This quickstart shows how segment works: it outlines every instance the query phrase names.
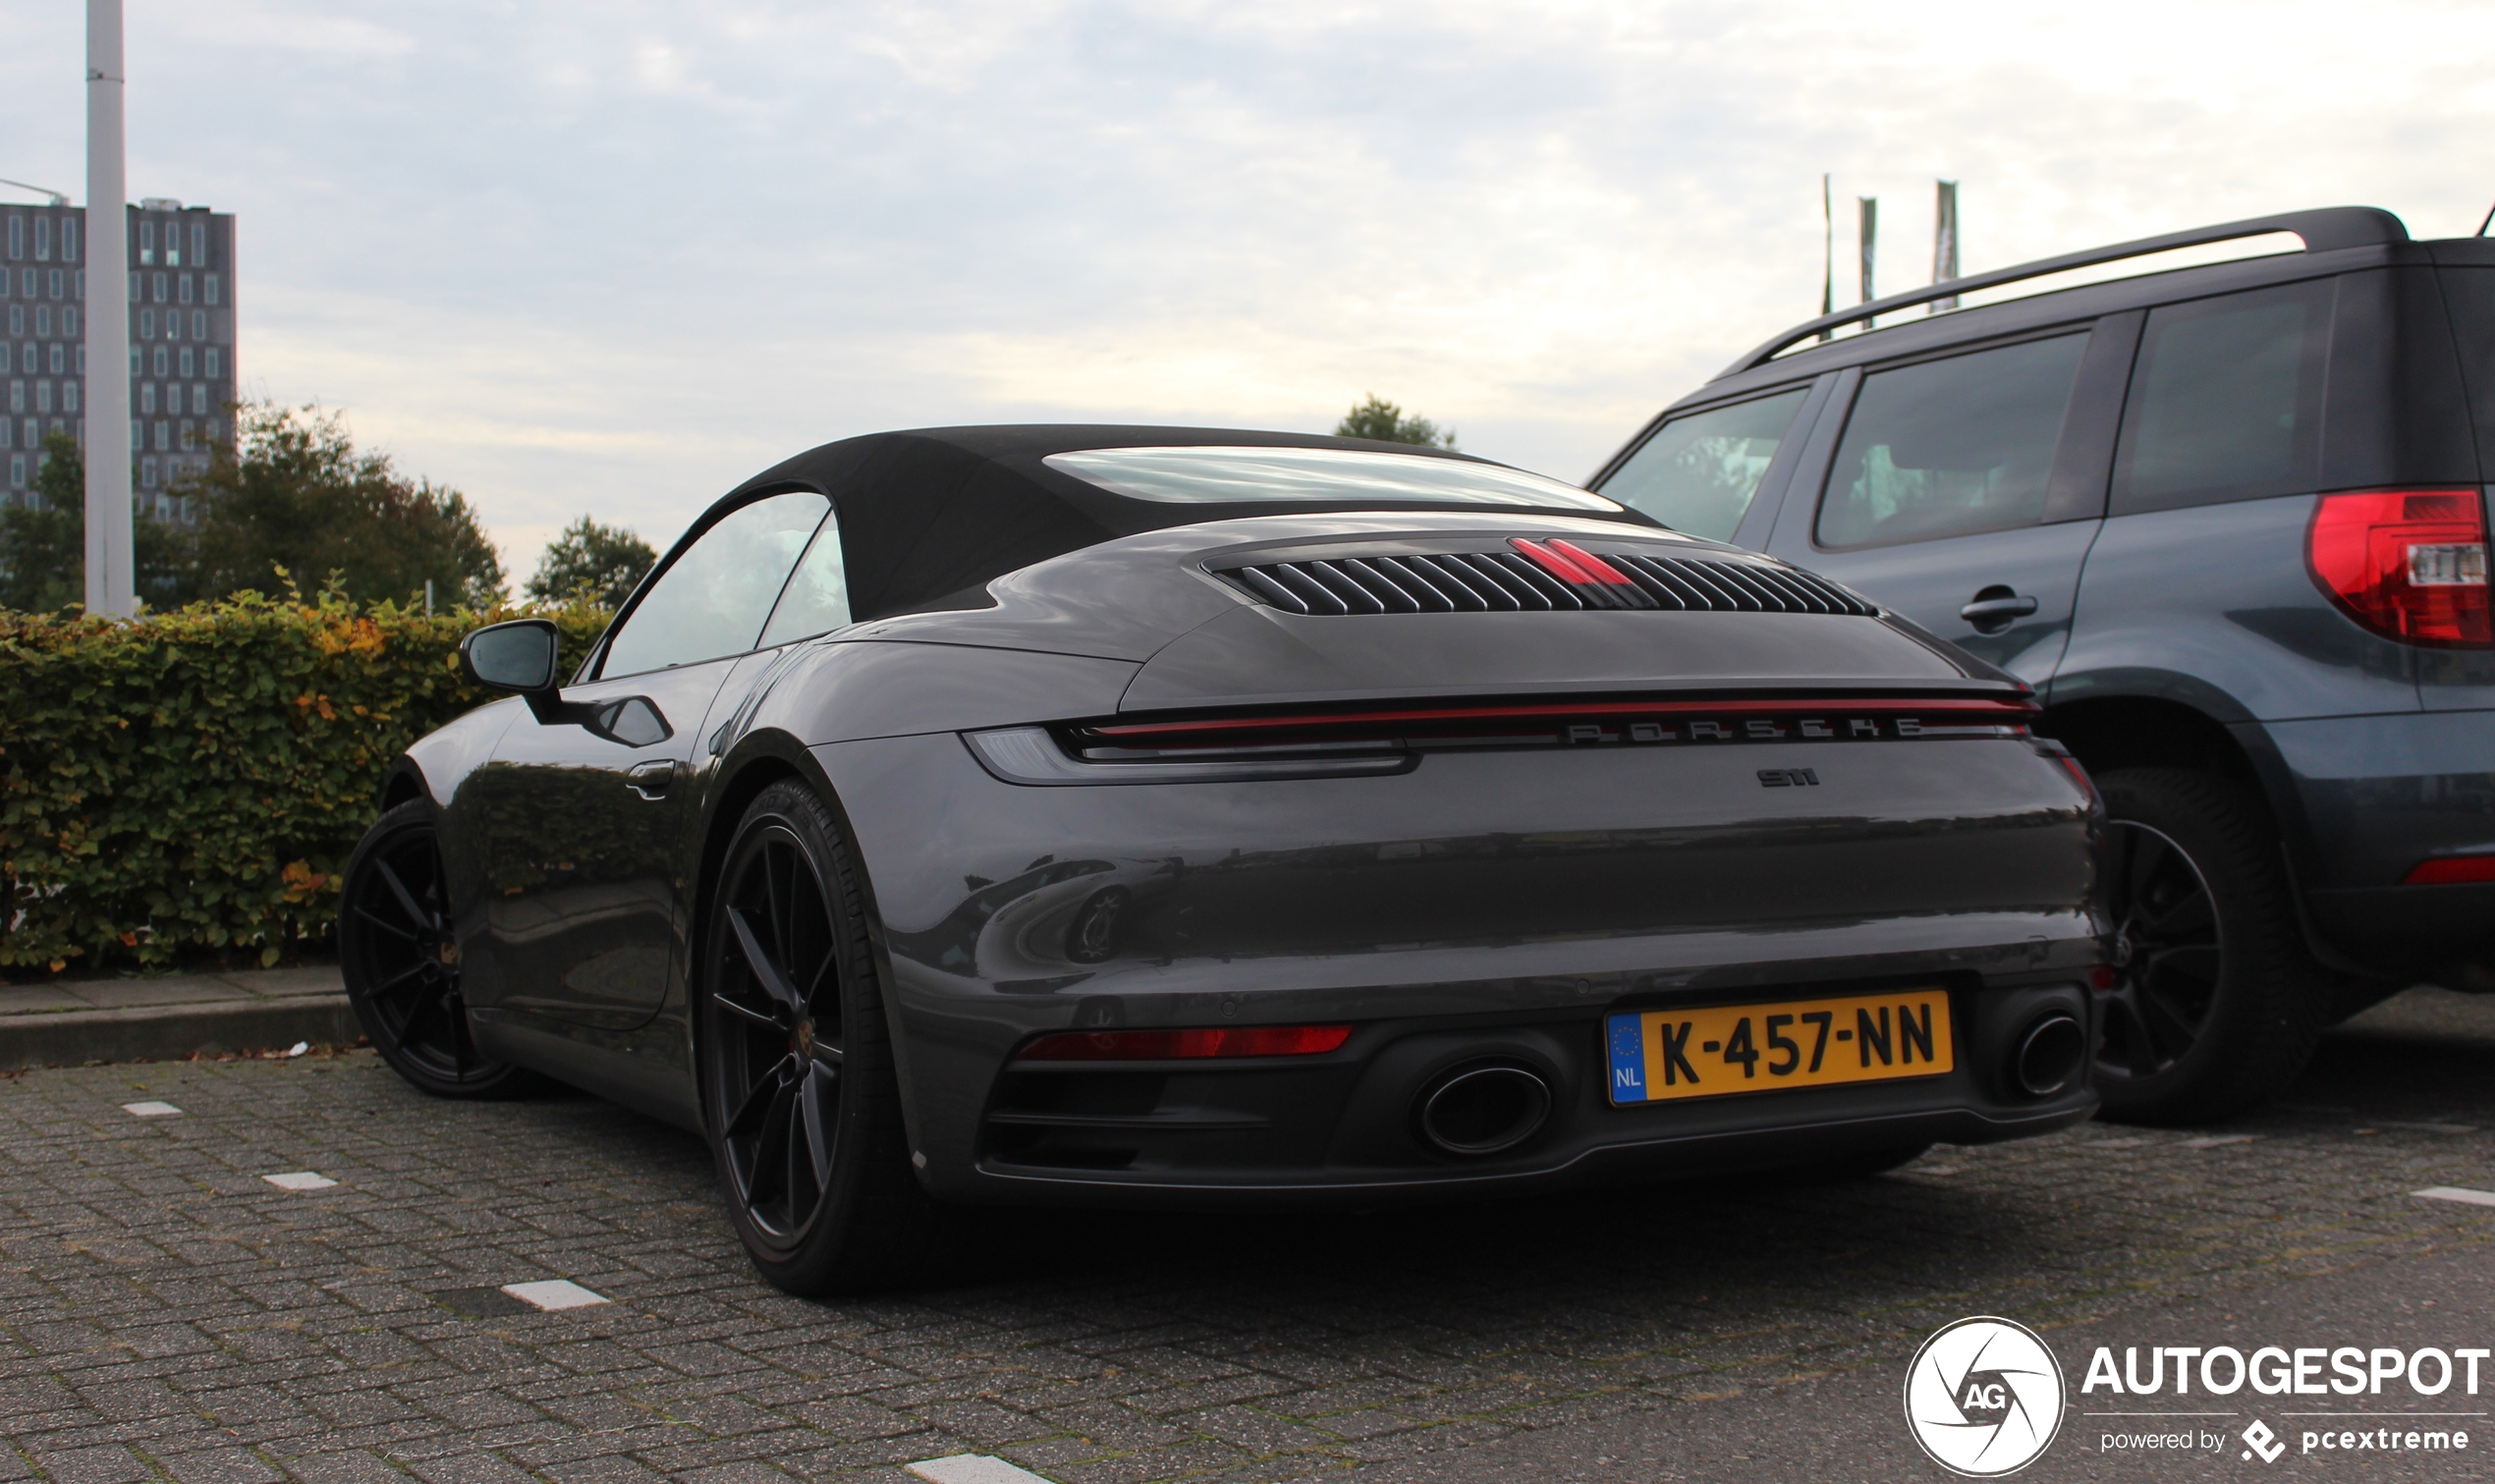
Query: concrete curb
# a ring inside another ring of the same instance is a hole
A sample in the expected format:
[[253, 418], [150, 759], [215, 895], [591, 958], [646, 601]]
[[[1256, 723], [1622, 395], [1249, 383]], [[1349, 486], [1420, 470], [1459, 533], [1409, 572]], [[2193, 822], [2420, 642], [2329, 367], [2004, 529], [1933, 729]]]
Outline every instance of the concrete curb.
[[192, 1054], [288, 1048], [300, 1041], [335, 1045], [351, 1044], [363, 1034], [344, 995], [309, 995], [0, 1017], [0, 1068], [152, 1060], [180, 1060]]

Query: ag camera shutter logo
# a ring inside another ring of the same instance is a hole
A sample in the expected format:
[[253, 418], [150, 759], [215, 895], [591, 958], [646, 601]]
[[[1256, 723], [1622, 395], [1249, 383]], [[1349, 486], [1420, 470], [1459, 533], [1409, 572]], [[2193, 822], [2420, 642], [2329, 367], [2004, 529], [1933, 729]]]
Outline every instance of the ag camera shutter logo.
[[1989, 1315], [1959, 1320], [1930, 1336], [1913, 1356], [1905, 1386], [1904, 1404], [1911, 1431], [1927, 1455], [1943, 1467], [1967, 1477], [1991, 1478], [2015, 1473], [2042, 1455], [2055, 1439], [2065, 1411], [2065, 1380], [2057, 1360], [2038, 1336], [2016, 1322]]

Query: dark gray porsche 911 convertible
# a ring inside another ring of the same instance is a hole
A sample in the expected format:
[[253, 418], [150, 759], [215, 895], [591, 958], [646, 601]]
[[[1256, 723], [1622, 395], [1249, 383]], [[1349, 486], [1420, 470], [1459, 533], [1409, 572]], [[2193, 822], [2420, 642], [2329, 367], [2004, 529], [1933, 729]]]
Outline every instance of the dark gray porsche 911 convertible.
[[543, 621], [480, 629], [462, 649], [472, 679], [513, 694], [425, 737], [394, 764], [381, 815], [348, 867], [341, 943], [352, 1000], [377, 1047], [412, 1083], [440, 1096], [494, 1096], [545, 1074], [705, 1133], [740, 1232], [768, 1279], [801, 1293], [904, 1282], [961, 1208], [985, 1204], [1281, 1202], [1515, 1193], [1580, 1183], [1761, 1168], [1882, 1169], [1930, 1145], [2039, 1134], [2087, 1117], [2088, 982], [2102, 960], [2091, 851], [2102, 809], [2063, 750], [2030, 733], [2027, 689], [1841, 588], [1767, 558], [1677, 534], [1583, 489], [1459, 455], [1341, 439], [1160, 427], [949, 428], [850, 438], [788, 460], [718, 502], [675, 545], [567, 682]]

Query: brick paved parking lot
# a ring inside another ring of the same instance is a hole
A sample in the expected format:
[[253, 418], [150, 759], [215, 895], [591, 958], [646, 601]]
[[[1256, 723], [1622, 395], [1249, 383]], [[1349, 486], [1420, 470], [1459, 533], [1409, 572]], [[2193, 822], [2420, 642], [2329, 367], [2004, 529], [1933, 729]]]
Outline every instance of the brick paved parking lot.
[[[1933, 1327], [1976, 1311], [2048, 1327], [2487, 1239], [2495, 1210], [2411, 1197], [2416, 1187], [2495, 1185], [2495, 1004], [2416, 991], [2334, 1034], [2307, 1078], [2262, 1116], [2218, 1130], [2085, 1128], [2045, 1140], [1979, 1150], [1940, 1149], [1904, 1173], [1844, 1186], [1691, 1185], [1517, 1206], [1270, 1220], [1010, 1214], [994, 1220], [989, 1254], [944, 1291], [826, 1305], [781, 1297], [752, 1277], [717, 1205], [699, 1142], [580, 1096], [482, 1106], [435, 1104], [407, 1090], [371, 1056], [34, 1071], [0, 1086], [0, 1479], [144, 1480], [904, 1477], [895, 1464], [957, 1453], [991, 1453], [1062, 1481], [1304, 1477], [1635, 1409], [1666, 1429], [1716, 1398], [1904, 1355]], [[501, 1284], [570, 1279], [613, 1302], [542, 1314], [500, 1297]], [[339, 1183], [288, 1191], [263, 1177], [300, 1171]], [[149, 1099], [183, 1111], [141, 1119], [121, 1106]]]

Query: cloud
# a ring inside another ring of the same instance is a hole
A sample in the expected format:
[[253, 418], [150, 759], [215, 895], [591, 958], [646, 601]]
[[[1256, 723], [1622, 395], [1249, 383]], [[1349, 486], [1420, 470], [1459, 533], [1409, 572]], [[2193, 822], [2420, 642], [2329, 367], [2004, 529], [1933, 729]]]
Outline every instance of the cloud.
[[[2083, 8], [1799, 3], [1135, 2], [703, 4], [452, 1], [426, 7], [240, 3], [214, 11], [132, 0], [131, 185], [240, 213], [245, 376], [276, 397], [340, 405], [408, 467], [463, 486], [505, 532], [545, 531], [585, 510], [663, 539], [713, 494], [796, 447], [877, 427], [1008, 418], [1133, 418], [1321, 428], [1369, 390], [1460, 427], [1469, 450], [1577, 477], [1647, 415], [1819, 301], [1819, 172], [1835, 173], [1843, 242], [1855, 194], [1882, 198], [1881, 285], [1928, 275], [1931, 179], [1960, 180], [1968, 270], [2175, 227], [2341, 200], [2387, 204], [2426, 235], [2470, 231], [2495, 186], [2471, 174], [2495, 100], [2495, 11], [2435, 3], [2342, 5], [2122, 2]], [[32, 14], [0, 61], [0, 122], [32, 179], [83, 180], [75, 17]]]

